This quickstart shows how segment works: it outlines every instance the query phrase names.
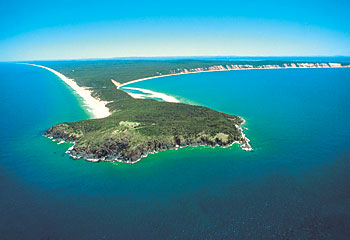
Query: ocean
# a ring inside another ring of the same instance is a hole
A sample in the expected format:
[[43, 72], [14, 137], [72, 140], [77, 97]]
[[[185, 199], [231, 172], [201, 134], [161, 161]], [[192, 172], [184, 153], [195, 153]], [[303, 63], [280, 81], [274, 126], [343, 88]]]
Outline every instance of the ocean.
[[0, 239], [347, 239], [350, 234], [350, 73], [349, 69], [296, 69], [217, 72], [182, 75], [137, 82], [126, 86], [146, 89], [167, 94], [185, 103], [201, 105], [246, 118], [245, 132], [254, 150], [250, 152], [243, 151], [236, 145], [226, 149], [204, 147], [186, 148], [158, 153], [150, 156], [133, 165], [118, 163], [93, 163], [69, 158], [64, 152], [71, 145], [67, 143], [59, 144], [41, 136], [46, 129], [57, 123], [88, 119], [91, 115], [84, 107], [80, 98], [54, 74], [44, 69], [23, 65], [2, 63], [0, 67], [1, 106], [0, 167]]

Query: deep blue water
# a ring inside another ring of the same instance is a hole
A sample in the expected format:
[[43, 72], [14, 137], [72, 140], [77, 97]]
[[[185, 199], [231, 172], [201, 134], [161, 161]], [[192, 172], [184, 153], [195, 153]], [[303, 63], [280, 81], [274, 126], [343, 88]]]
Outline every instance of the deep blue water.
[[88, 118], [76, 96], [53, 74], [43, 69], [22, 65], [0, 64], [1, 105], [0, 172], [0, 239], [246, 239], [347, 239], [350, 233], [350, 129], [349, 125], [350, 117], [350, 70], [344, 69], [257, 70], [194, 74], [155, 79], [129, 85], [170, 94], [185, 102], [202, 105], [244, 117], [247, 121], [247, 135], [251, 140], [255, 152], [243, 152], [237, 145], [227, 149], [214, 148], [190, 148], [164, 152], [147, 157], [135, 165], [103, 163], [93, 163], [71, 159], [63, 153], [70, 144], [58, 144], [40, 136], [47, 128], [59, 122], [80, 120]]

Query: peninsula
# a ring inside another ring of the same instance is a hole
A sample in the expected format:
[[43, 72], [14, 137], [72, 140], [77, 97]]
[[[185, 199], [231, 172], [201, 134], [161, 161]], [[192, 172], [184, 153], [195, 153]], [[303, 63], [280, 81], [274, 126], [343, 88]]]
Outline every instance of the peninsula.
[[88, 161], [116, 161], [130, 163], [135, 163], [150, 153], [189, 146], [199, 146], [199, 145], [228, 147], [235, 143], [239, 143], [243, 150], [252, 151], [249, 140], [243, 132], [242, 126], [245, 122], [242, 117], [216, 111], [206, 107], [183, 104], [167, 98], [170, 102], [163, 102], [150, 99], [135, 99], [119, 88], [133, 82], [142, 81], [152, 78], [182, 74], [216, 71], [223, 71], [261, 69], [310, 68], [319, 68], [350, 67], [342, 63], [307, 63], [272, 61], [256, 61], [246, 62], [190, 60], [147, 61], [143, 60], [101, 60], [99, 61], [82, 61], [38, 62], [33, 66], [42, 67], [54, 73], [80, 94], [94, 113], [94, 119], [68, 123], [60, 123], [47, 130], [43, 135], [54, 140], [75, 143], [67, 152], [74, 159], [82, 158]]

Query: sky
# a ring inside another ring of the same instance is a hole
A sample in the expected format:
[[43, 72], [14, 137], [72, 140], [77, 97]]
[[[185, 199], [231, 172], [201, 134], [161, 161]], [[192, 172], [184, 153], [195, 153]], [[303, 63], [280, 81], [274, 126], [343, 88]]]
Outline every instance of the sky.
[[245, 1], [226, 0], [216, 1], [130, 1], [106, 0], [84, 1], [64, 0], [56, 1], [0, 0], [0, 61], [50, 60], [125, 57], [180, 56], [338, 56], [350, 56], [350, 0], [331, 0], [307, 1], [303, 0], [283, 1], [260, 1], [255, 0]]

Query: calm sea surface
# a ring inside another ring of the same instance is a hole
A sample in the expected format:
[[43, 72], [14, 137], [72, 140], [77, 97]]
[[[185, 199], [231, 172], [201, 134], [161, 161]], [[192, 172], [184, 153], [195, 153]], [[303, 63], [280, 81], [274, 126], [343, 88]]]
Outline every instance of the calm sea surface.
[[57, 123], [87, 119], [90, 115], [84, 111], [79, 98], [57, 77], [47, 70], [26, 65], [0, 64], [0, 112], [0, 239], [233, 239], [348, 239], [350, 230], [350, 69], [316, 69], [260, 70], [207, 73], [184, 75], [150, 80], [129, 85], [131, 87], [144, 88], [174, 96], [183, 102], [202, 105], [221, 111], [241, 116], [247, 120], [245, 131], [255, 151], [245, 152], [235, 145], [228, 149], [199, 147], [168, 151], [149, 156], [135, 165], [104, 163], [92, 163], [81, 160], [73, 160], [63, 153], [71, 145], [63, 143], [59, 145], [41, 136], [46, 129]]

